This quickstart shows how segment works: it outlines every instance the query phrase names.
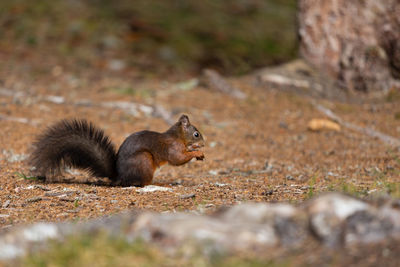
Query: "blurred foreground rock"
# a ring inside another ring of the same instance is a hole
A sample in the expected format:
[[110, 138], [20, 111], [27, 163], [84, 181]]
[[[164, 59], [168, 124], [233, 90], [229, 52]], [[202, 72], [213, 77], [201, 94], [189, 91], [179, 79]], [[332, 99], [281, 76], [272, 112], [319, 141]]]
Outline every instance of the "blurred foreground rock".
[[129, 241], [140, 239], [156, 245], [161, 249], [169, 253], [173, 253], [184, 248], [186, 252], [190, 247], [199, 248], [205, 255], [216, 252], [223, 253], [252, 252], [261, 254], [272, 248], [293, 248], [306, 245], [310, 240], [324, 244], [326, 248], [346, 247], [352, 245], [364, 245], [375, 244], [388, 240], [400, 240], [400, 206], [398, 200], [386, 200], [380, 203], [371, 203], [338, 193], [329, 193], [308, 201], [298, 207], [288, 204], [248, 203], [224, 209], [211, 216], [204, 216], [187, 213], [173, 213], [131, 212], [104, 218], [96, 219], [86, 223], [37, 223], [30, 226], [21, 226], [4, 229], [0, 235], [0, 260], [8, 260], [16, 258], [29, 252], [44, 249], [49, 240], [62, 240], [69, 235], [105, 233], [113, 237], [123, 238]]

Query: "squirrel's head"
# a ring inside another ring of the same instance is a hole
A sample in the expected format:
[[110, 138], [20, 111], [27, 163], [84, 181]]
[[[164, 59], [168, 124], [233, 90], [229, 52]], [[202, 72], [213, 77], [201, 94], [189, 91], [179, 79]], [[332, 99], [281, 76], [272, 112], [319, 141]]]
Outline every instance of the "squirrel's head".
[[205, 142], [202, 135], [195, 126], [191, 124], [187, 115], [181, 115], [177, 123], [181, 127], [184, 138], [186, 142], [186, 147], [191, 151], [197, 150], [205, 145]]

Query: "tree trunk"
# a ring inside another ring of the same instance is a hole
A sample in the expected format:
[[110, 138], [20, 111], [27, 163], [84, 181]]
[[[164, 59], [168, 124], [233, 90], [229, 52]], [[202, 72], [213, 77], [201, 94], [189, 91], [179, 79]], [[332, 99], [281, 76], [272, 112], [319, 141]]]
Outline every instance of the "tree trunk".
[[298, 23], [299, 21], [300, 51], [304, 59], [336, 80], [351, 92], [385, 93], [399, 84], [400, 74], [400, 0], [299, 0]]

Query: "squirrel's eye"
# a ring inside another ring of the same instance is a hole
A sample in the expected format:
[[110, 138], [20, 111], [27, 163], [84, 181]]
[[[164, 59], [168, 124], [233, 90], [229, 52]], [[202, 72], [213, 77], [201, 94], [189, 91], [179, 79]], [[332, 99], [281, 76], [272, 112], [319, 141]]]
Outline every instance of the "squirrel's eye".
[[197, 131], [193, 133], [193, 135], [196, 139], [197, 138], [200, 136], [199, 131], [198, 133]]

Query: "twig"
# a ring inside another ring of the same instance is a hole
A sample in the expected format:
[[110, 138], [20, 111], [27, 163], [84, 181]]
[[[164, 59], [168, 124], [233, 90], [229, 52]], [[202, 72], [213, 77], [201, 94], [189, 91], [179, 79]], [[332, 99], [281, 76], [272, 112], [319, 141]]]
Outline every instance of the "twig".
[[226, 81], [219, 73], [215, 71], [210, 69], [207, 69], [203, 71], [203, 76], [201, 80], [201, 83], [205, 86], [213, 90], [221, 92], [225, 94], [227, 94], [239, 99], [244, 99], [247, 97], [246, 94]]
[[345, 121], [335, 114], [329, 109], [321, 105], [314, 102], [311, 103], [317, 108], [315, 109], [317, 109], [331, 119], [343, 126], [350, 129], [369, 136], [380, 139], [383, 142], [396, 147], [400, 147], [400, 140], [391, 136], [382, 133], [374, 130], [368, 127], [362, 127]]

